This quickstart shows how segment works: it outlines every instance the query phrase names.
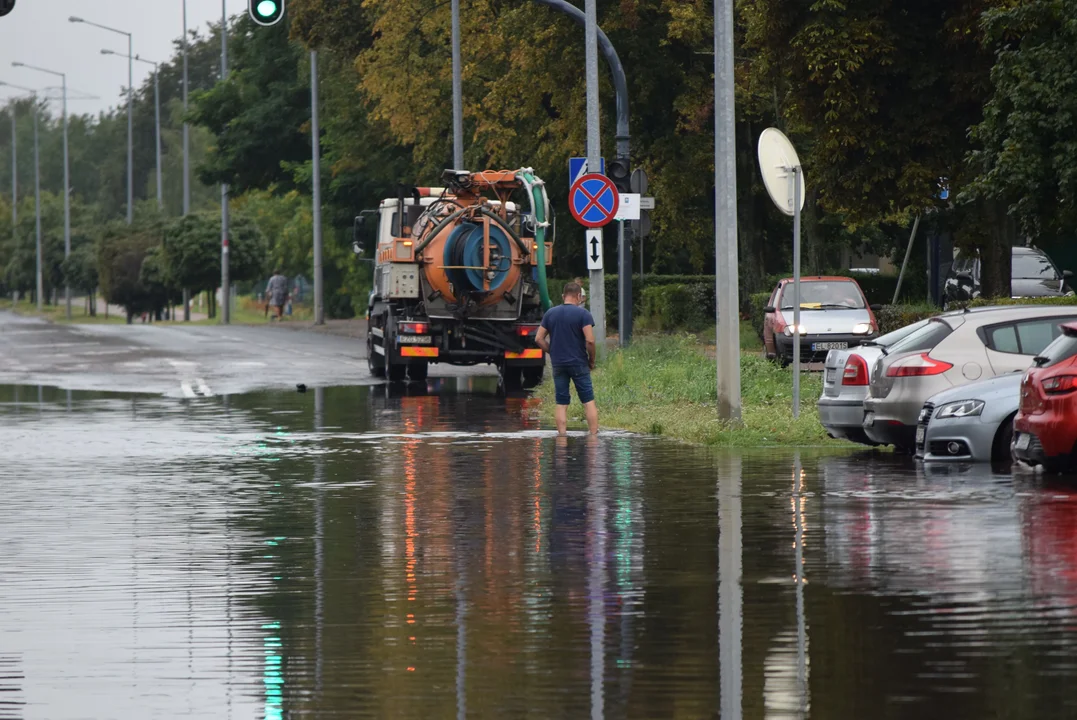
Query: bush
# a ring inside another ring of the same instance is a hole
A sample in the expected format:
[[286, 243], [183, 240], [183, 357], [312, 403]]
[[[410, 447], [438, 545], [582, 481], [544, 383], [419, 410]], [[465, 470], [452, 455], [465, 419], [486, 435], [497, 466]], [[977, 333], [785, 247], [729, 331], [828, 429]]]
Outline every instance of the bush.
[[901, 328], [924, 319], [938, 315], [941, 310], [932, 304], [922, 303], [924, 304], [898, 305], [884, 305], [882, 309], [875, 313], [879, 326], [879, 334], [885, 334]]
[[644, 287], [641, 293], [642, 299], [642, 307], [641, 324], [647, 325], [650, 329], [667, 332], [675, 330], [697, 330], [713, 323], [715, 318], [714, 307], [713, 286], [706, 283], [681, 283], [675, 284]]
[[[1001, 305], [1049, 305], [1060, 306], [1077, 305], [1077, 296], [1063, 296], [1061, 297], [1019, 298], [976, 298], [966, 305], [971, 308]], [[958, 307], [955, 303], [951, 303], [951, 306]]]
[[770, 299], [772, 292], [754, 293], [749, 298], [749, 308], [748, 312], [750, 325], [758, 334], [761, 340], [763, 336], [763, 328], [765, 316], [765, 309]]

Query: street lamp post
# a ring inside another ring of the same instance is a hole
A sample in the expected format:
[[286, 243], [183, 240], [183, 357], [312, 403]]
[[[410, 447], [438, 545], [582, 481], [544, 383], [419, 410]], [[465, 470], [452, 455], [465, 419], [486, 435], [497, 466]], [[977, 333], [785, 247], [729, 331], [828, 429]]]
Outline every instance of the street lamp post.
[[[62, 81], [63, 149], [63, 168], [64, 186], [63, 190], [64, 202], [64, 242], [65, 260], [70, 256], [71, 246], [69, 157], [67, 109], [67, 91], [66, 74], [23, 63], [13, 62], [13, 67], [21, 67], [51, 75], [60, 77]], [[65, 294], [66, 316], [69, 321], [72, 317], [71, 296], [70, 287], [65, 278]]]
[[[161, 136], [161, 122], [159, 80], [159, 63], [144, 59], [136, 55], [133, 60], [154, 66], [155, 121], [156, 135], [156, 179], [158, 208], [163, 211], [162, 165]], [[102, 48], [101, 55], [112, 55], [132, 59], [122, 53]]]
[[[187, 1], [183, 0], [183, 40], [182, 44], [183, 64], [183, 89], [182, 87], [184, 119], [183, 132], [183, 216], [188, 216], [190, 209], [190, 183], [189, 160], [189, 125], [187, 121], [188, 103], [188, 40], [187, 17]], [[188, 288], [184, 288], [182, 297], [184, 306], [183, 321], [190, 322], [190, 292]]]
[[[221, 254], [221, 324], [230, 324], [230, 295], [229, 230], [229, 186], [225, 183], [221, 183], [221, 239], [222, 243]], [[227, 0], [222, 0], [222, 18], [221, 35], [222, 49], [221, 72], [221, 82], [226, 81], [228, 74], [227, 35], [228, 31]]]
[[128, 148], [127, 167], [128, 181], [127, 204], [127, 223], [131, 224], [133, 220], [133, 62], [134, 58], [133, 47], [133, 37], [131, 33], [85, 20], [81, 18], [72, 16], [68, 22], [85, 24], [128, 37], [129, 76], [128, 89]]

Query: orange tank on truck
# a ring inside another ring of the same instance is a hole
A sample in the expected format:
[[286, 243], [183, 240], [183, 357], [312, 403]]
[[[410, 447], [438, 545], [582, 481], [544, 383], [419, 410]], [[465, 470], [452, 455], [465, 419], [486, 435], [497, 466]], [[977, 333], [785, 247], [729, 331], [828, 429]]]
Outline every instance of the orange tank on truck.
[[518, 170], [444, 171], [442, 187], [399, 186], [396, 196], [383, 199], [377, 209], [363, 211], [356, 219], [353, 248], [360, 261], [373, 265], [373, 282], [368, 304], [367, 354], [371, 373], [394, 382], [426, 382], [432, 362], [459, 365], [494, 364], [505, 388], [532, 386], [541, 382], [546, 357], [533, 341], [544, 311], [551, 305], [546, 280], [554, 246], [552, 213], [544, 184], [529, 167]]

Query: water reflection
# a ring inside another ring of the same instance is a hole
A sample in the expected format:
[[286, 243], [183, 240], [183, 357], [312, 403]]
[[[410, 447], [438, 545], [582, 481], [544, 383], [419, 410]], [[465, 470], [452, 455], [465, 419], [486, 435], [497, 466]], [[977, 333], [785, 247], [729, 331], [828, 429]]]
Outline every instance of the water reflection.
[[557, 437], [535, 421], [532, 401], [455, 380], [397, 394], [376, 386], [177, 400], [126, 395], [67, 393], [47, 388], [0, 388], [1, 483], [0, 528], [0, 717], [75, 719], [89, 707], [109, 707], [109, 717], [273, 718], [336, 715], [347, 717], [842, 718], [881, 712], [894, 716], [1061, 718], [1074, 716], [1077, 631], [1077, 497], [1069, 485], [974, 468], [932, 469], [884, 454], [722, 453], [625, 435]]

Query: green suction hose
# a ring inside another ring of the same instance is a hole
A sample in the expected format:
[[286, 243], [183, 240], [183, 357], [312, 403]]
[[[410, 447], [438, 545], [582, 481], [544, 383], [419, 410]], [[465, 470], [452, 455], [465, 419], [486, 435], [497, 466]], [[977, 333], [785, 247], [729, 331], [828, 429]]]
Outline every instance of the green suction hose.
[[537, 246], [537, 276], [541, 302], [543, 311], [548, 310], [552, 304], [548, 290], [548, 281], [546, 271], [545, 245], [547, 229], [551, 226], [548, 220], [549, 212], [549, 202], [543, 181], [535, 176], [532, 168], [523, 168], [517, 172], [516, 177], [523, 183], [527, 190], [535, 223], [535, 239]]

